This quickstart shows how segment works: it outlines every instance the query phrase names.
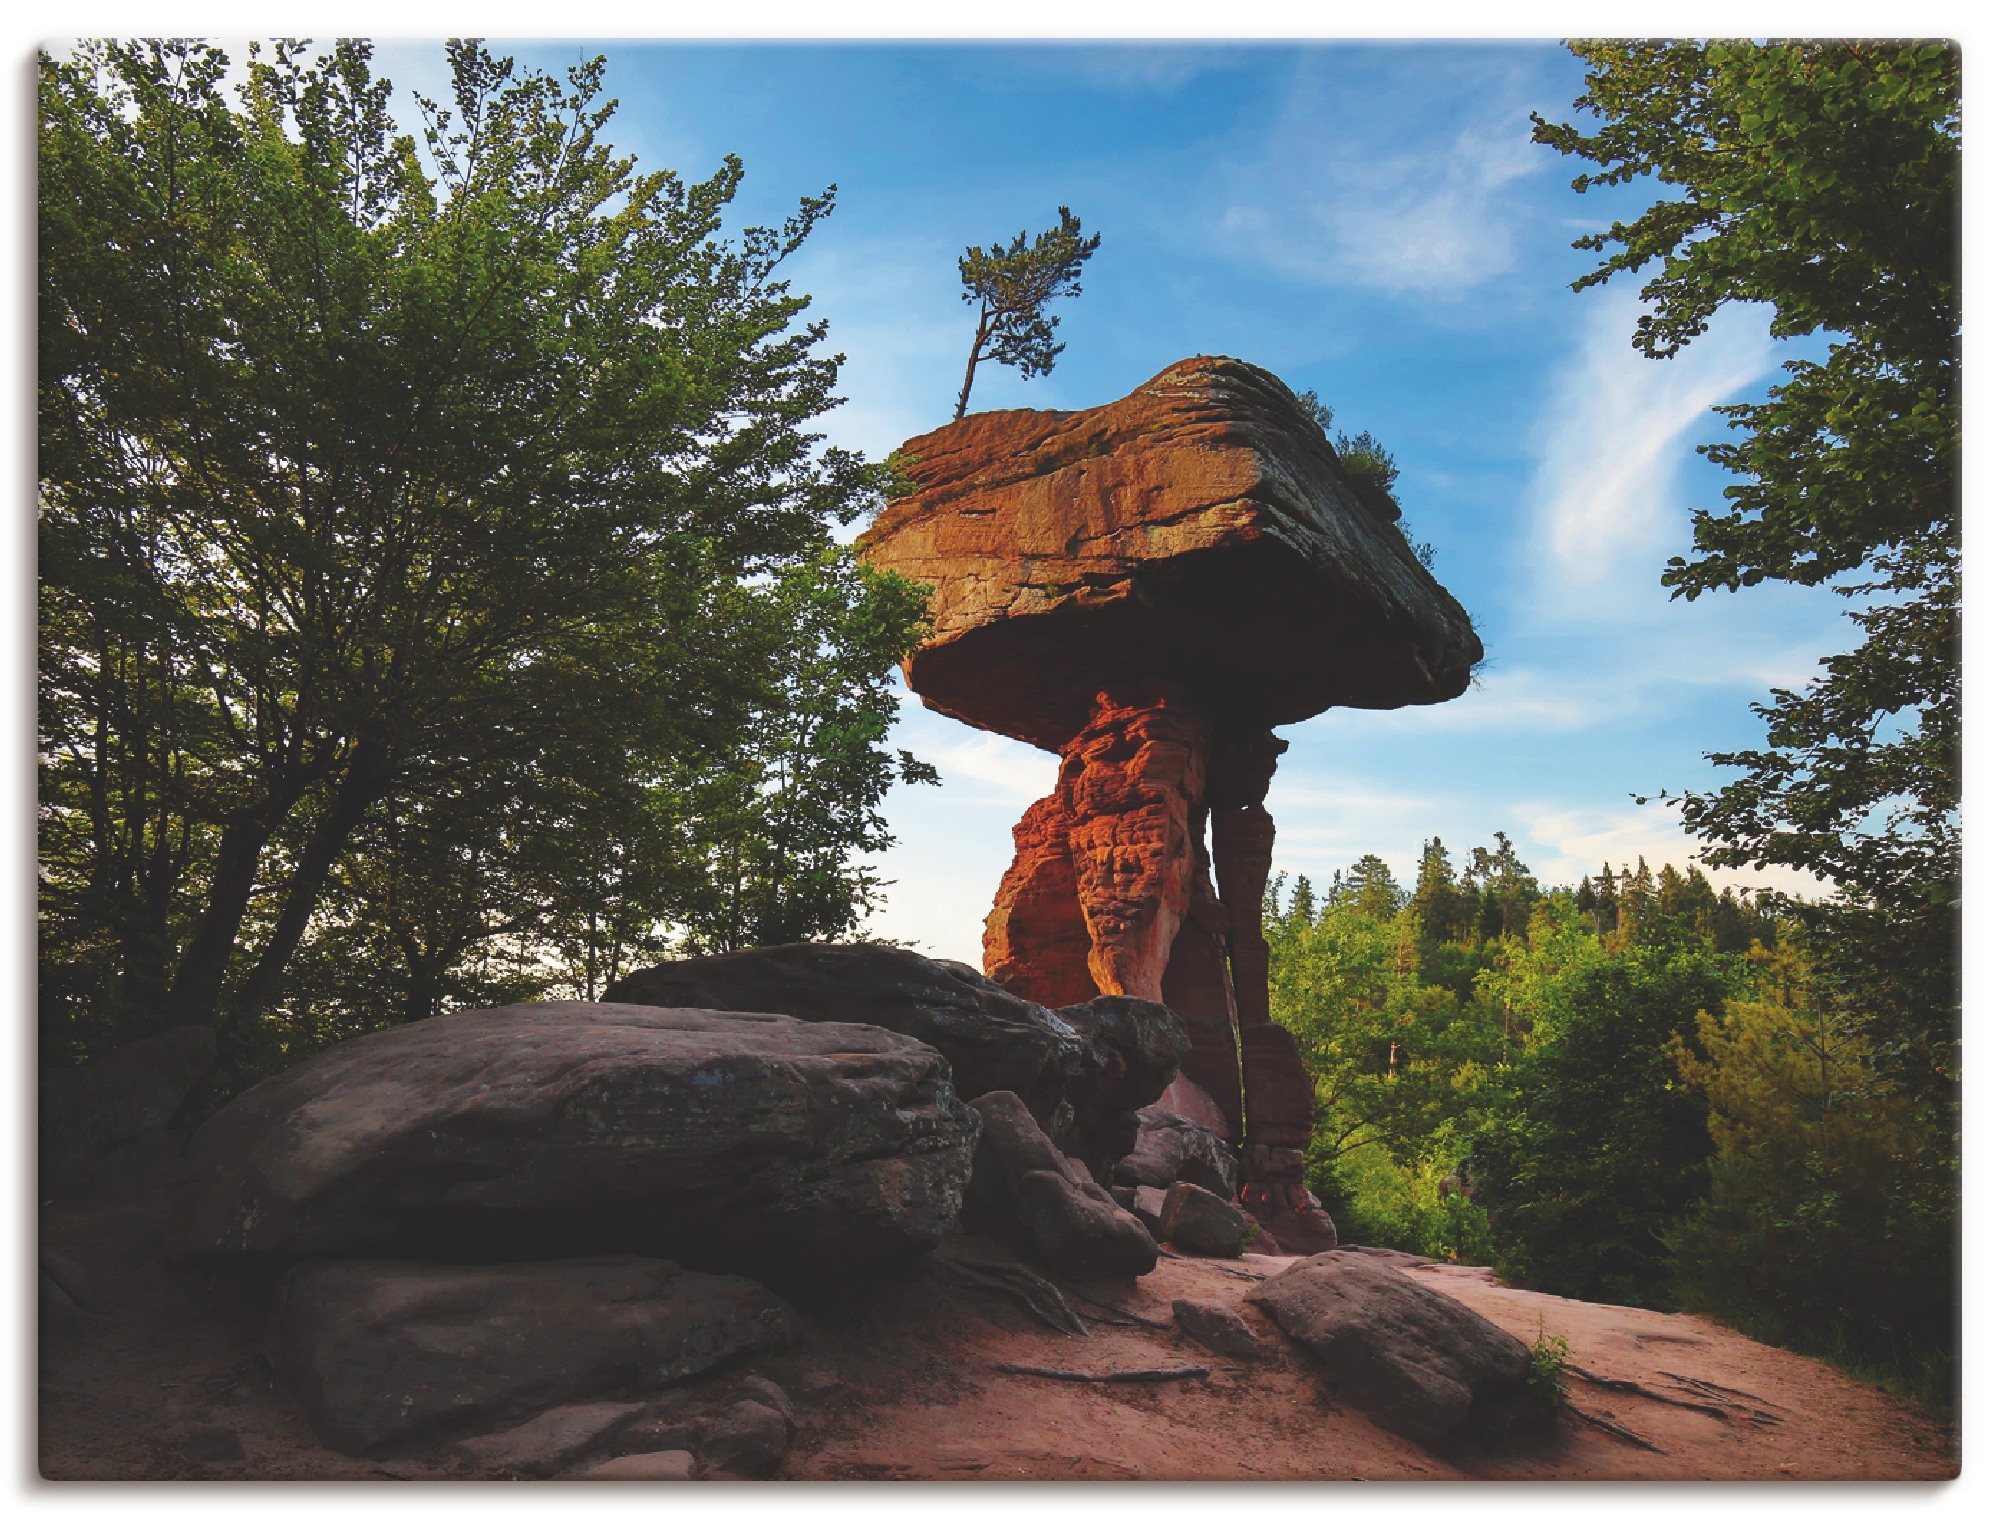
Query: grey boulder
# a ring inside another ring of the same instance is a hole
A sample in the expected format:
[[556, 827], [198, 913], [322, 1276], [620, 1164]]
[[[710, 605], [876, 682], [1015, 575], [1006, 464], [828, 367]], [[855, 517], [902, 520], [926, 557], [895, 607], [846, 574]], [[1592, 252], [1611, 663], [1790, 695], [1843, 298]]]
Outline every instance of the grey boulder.
[[1237, 1164], [1225, 1141], [1214, 1132], [1160, 1106], [1148, 1106], [1138, 1110], [1139, 1133], [1133, 1150], [1117, 1163], [1111, 1174], [1114, 1184], [1165, 1189], [1180, 1181], [1191, 1182], [1227, 1199], [1236, 1197]]
[[633, 973], [607, 987], [605, 1000], [650, 1005], [775, 1013], [811, 1021], [874, 1024], [930, 1045], [947, 1057], [958, 1096], [968, 1099], [996, 1090], [1014, 1091], [1049, 1133], [1101, 1171], [1132, 1148], [1135, 1110], [1156, 1100], [1170, 1083], [1189, 1042], [1179, 1019], [1161, 1004], [1125, 997], [1102, 997], [1054, 1012], [1014, 995], [962, 962], [934, 959], [894, 946], [799, 943], [666, 963]]
[[812, 1022], [864, 1023], [881, 1027], [933, 1046], [950, 1062], [955, 1090], [965, 1099], [996, 1089], [1014, 1090], [1042, 1117], [1054, 1109], [1090, 1062], [1085, 1038], [1045, 1008], [1016, 997], [961, 962], [937, 960], [894, 946], [797, 943], [666, 963], [630, 974], [606, 988], [605, 1000], [659, 1006], [774, 1013]]
[[1243, 1253], [1244, 1247], [1259, 1226], [1243, 1208], [1205, 1188], [1188, 1182], [1177, 1182], [1165, 1190], [1160, 1210], [1160, 1234], [1165, 1240], [1187, 1254], [1215, 1257], [1237, 1257]]
[[1309, 1353], [1339, 1398], [1366, 1413], [1385, 1430], [1422, 1442], [1434, 1442], [1457, 1432], [1478, 1405], [1505, 1398], [1525, 1386], [1531, 1360], [1523, 1343], [1456, 1300], [1424, 1286], [1385, 1262], [1346, 1252], [1331, 1252], [1306, 1259], [1246, 1295]]
[[1142, 1224], [1094, 1183], [1079, 1179], [1015, 1093], [992, 1092], [972, 1101], [983, 1122], [967, 1202], [966, 1228], [1023, 1243], [1058, 1275], [1076, 1278], [1143, 1275], [1156, 1267], [1159, 1249]]
[[701, 1454], [708, 1469], [746, 1477], [767, 1477], [775, 1473], [782, 1463], [790, 1443], [790, 1427], [782, 1414], [765, 1402], [744, 1397], [706, 1425], [701, 1434]]
[[978, 1121], [953, 1092], [944, 1058], [927, 1046], [880, 1028], [767, 1015], [598, 1003], [549, 1003], [455, 1014], [344, 1042], [249, 1090], [197, 1131], [188, 1148], [193, 1181], [169, 1239], [173, 1254], [367, 1254], [495, 1260], [626, 1252], [672, 1257], [696, 1266], [815, 1278], [864, 1268], [929, 1248], [954, 1221], [969, 1174]]
[[574, 1480], [599, 1481], [689, 1481], [694, 1477], [695, 1459], [690, 1451], [675, 1449], [618, 1456], [572, 1473]]
[[327, 1261], [293, 1267], [282, 1283], [268, 1334], [273, 1357], [315, 1432], [332, 1449], [352, 1453], [574, 1402], [645, 1392], [688, 1379], [743, 1353], [788, 1348], [802, 1332], [795, 1312], [765, 1287], [742, 1278], [685, 1272], [671, 1261], [616, 1257], [488, 1265], [382, 1260]]
[[647, 1404], [610, 1402], [567, 1405], [549, 1409], [514, 1428], [460, 1442], [458, 1452], [480, 1470], [532, 1477], [548, 1477], [601, 1448], [616, 1432], [645, 1412]]
[[1261, 1359], [1264, 1348], [1255, 1333], [1236, 1310], [1224, 1303], [1187, 1299], [1175, 1299], [1171, 1306], [1176, 1325], [1191, 1338], [1215, 1353], [1239, 1360], [1250, 1361]]

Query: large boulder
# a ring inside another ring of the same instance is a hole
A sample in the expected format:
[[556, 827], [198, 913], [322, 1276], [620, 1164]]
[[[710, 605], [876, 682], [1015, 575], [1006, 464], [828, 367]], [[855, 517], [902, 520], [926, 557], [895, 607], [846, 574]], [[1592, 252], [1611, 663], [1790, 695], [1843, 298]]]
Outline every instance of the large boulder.
[[606, 988], [607, 1002], [777, 1013], [809, 1022], [871, 1023], [929, 1044], [949, 1060], [954, 1089], [962, 1099], [1000, 1090], [1015, 1092], [1058, 1142], [1102, 1172], [1131, 1148], [1136, 1109], [1155, 1101], [1171, 1082], [1189, 1041], [1177, 1018], [1161, 1004], [1128, 997], [1099, 997], [1053, 1011], [1009, 992], [961, 962], [934, 959], [894, 946], [798, 943], [668, 963], [634, 972]]
[[1286, 1334], [1306, 1349], [1342, 1400], [1368, 1414], [1381, 1428], [1421, 1442], [1433, 1442], [1457, 1432], [1478, 1405], [1504, 1398], [1525, 1386], [1530, 1366], [1529, 1351], [1520, 1341], [1451, 1297], [1421, 1285], [1397, 1268], [1365, 1255], [1335, 1251], [1309, 1258], [1254, 1288], [1245, 1298], [1269, 1314]]
[[1159, 1249], [1142, 1223], [1094, 1183], [1076, 1174], [1015, 1094], [995, 1091], [972, 1102], [982, 1117], [982, 1128], [967, 1205], [966, 1228], [1026, 1245], [1056, 1274], [1070, 1278], [1131, 1277], [1150, 1272], [1158, 1262]]
[[740, 1353], [788, 1348], [802, 1331], [794, 1311], [766, 1288], [740, 1277], [693, 1274], [664, 1259], [610, 1258], [481, 1265], [390, 1260], [325, 1261], [294, 1266], [281, 1284], [268, 1335], [274, 1358], [316, 1434], [332, 1449], [354, 1453], [585, 1400], [645, 1392], [698, 1375]]
[[166, 1126], [192, 1086], [211, 1067], [218, 1053], [214, 1030], [202, 1025], [185, 1025], [130, 1043], [74, 1068], [43, 1070], [39, 1084], [40, 1167], [48, 1184], [61, 1185], [71, 1180], [79, 1169], [133, 1139]]
[[655, 1006], [774, 1013], [812, 1022], [865, 1023], [885, 1028], [934, 1047], [949, 1060], [955, 1092], [968, 1099], [996, 1089], [1014, 1091], [1045, 1121], [1092, 1064], [1090, 1044], [1072, 1025], [1045, 1008], [1010, 993], [962, 963], [934, 959], [894, 946], [796, 943], [666, 963], [632, 973], [606, 988], [605, 1000]]
[[851, 1271], [929, 1248], [954, 1221], [969, 1174], [978, 1121], [953, 1092], [944, 1058], [926, 1045], [874, 1026], [808, 1023], [777, 1015], [574, 1002], [516, 1006], [440, 1017], [342, 1043], [245, 1093], [195, 1133], [188, 1152], [194, 1179], [169, 1241], [175, 1255], [384, 1254], [499, 1260], [630, 1250], [787, 1280]]

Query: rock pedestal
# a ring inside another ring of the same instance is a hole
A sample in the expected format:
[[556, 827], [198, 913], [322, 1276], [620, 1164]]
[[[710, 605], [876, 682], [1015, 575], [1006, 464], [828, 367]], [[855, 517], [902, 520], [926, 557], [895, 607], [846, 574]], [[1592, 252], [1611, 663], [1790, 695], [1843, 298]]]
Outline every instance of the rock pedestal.
[[1060, 754], [1057, 789], [1026, 812], [984, 936], [987, 975], [1022, 998], [1057, 1008], [1104, 992], [1163, 1001], [1184, 1020], [1191, 1043], [1181, 1075], [1211, 1101], [1242, 1156], [1241, 1200], [1284, 1246], [1310, 1252], [1332, 1243], [1331, 1227], [1303, 1185], [1303, 1153], [1313, 1125], [1313, 1088], [1289, 1033], [1270, 1019], [1261, 909], [1275, 831], [1263, 799], [1284, 744], [1270, 730], [1338, 705], [1389, 708], [1457, 697], [1483, 652], [1464, 612], [1414, 556], [1387, 493], [1351, 476], [1284, 382], [1239, 360], [1205, 356], [1174, 364], [1125, 399], [1087, 412], [987, 412], [910, 441], [900, 451], [915, 492], [892, 504], [860, 540], [868, 561], [932, 587], [933, 631], [907, 661], [906, 678], [929, 707]]

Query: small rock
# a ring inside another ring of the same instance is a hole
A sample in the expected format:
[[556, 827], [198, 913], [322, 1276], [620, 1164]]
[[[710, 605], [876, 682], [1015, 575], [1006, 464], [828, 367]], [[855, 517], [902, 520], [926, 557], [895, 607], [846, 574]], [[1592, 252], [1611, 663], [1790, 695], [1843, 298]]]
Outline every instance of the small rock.
[[666, 1451], [692, 1449], [696, 1443], [697, 1425], [695, 1421], [684, 1419], [641, 1418], [619, 1430], [608, 1447], [617, 1455], [651, 1454]]
[[744, 1398], [707, 1426], [702, 1442], [702, 1453], [710, 1468], [745, 1477], [771, 1476], [780, 1466], [789, 1447], [790, 1433], [783, 1415], [765, 1403]]
[[1263, 1358], [1263, 1346], [1243, 1318], [1234, 1309], [1223, 1303], [1176, 1298], [1172, 1305], [1173, 1318], [1183, 1332], [1211, 1351], [1239, 1360], [1252, 1361]]
[[189, 1432], [184, 1442], [183, 1451], [188, 1460], [197, 1464], [210, 1465], [241, 1463], [247, 1459], [238, 1431], [226, 1426], [210, 1425], [196, 1427]]
[[691, 1452], [683, 1448], [618, 1456], [571, 1474], [572, 1479], [592, 1481], [690, 1481], [694, 1476], [695, 1459]]
[[1156, 1241], [1163, 1241], [1165, 1237], [1162, 1217], [1167, 1191], [1163, 1188], [1140, 1186], [1133, 1189], [1134, 1197], [1129, 1209], [1145, 1226]]
[[533, 1477], [547, 1476], [588, 1454], [647, 1409], [644, 1403], [594, 1403], [563, 1406], [545, 1411], [525, 1423], [501, 1432], [460, 1442], [456, 1449], [476, 1466], [487, 1470], [498, 1469]]
[[784, 1417], [789, 1432], [796, 1433], [798, 1426], [797, 1412], [792, 1399], [778, 1384], [763, 1376], [751, 1375], [741, 1381], [737, 1389], [737, 1397], [763, 1403]]
[[1167, 1190], [1161, 1212], [1162, 1231], [1168, 1242], [1192, 1255], [1238, 1257], [1256, 1225], [1249, 1215], [1234, 1204], [1193, 1183], [1179, 1182]]
[[1221, 1136], [1156, 1104], [1138, 1111], [1142, 1127], [1135, 1149], [1118, 1163], [1112, 1173], [1114, 1181], [1164, 1190], [1177, 1181], [1190, 1181], [1228, 1199], [1235, 1196], [1238, 1165]]

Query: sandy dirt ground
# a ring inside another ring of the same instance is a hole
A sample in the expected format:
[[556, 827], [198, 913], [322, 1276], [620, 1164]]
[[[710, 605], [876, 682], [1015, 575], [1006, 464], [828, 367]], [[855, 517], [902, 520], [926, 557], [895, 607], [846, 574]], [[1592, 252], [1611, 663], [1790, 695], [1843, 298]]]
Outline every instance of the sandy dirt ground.
[[[1269, 1320], [1240, 1300], [1263, 1277], [1290, 1265], [1285, 1256], [1216, 1261], [1170, 1256], [1137, 1283], [1065, 1286], [1091, 1333], [1083, 1338], [1045, 1326], [1009, 1297], [971, 1285], [950, 1261], [1005, 1258], [997, 1246], [959, 1236], [923, 1267], [802, 1306], [810, 1330], [800, 1348], [713, 1374], [722, 1380], [758, 1369], [794, 1393], [803, 1426], [782, 1475], [793, 1480], [1729, 1480], [1945, 1480], [1958, 1472], [1957, 1432], [1827, 1368], [1696, 1318], [1581, 1302], [1502, 1287], [1485, 1268], [1405, 1264], [1417, 1279], [1455, 1297], [1530, 1343], [1542, 1331], [1569, 1341], [1573, 1408], [1551, 1429], [1497, 1447], [1468, 1440], [1429, 1450], [1389, 1434], [1337, 1400]], [[92, 1309], [45, 1339], [41, 1355], [40, 1468], [45, 1479], [457, 1481], [476, 1477], [445, 1445], [350, 1458], [320, 1448], [258, 1353], [255, 1305], [215, 1279], [161, 1262], [157, 1245], [174, 1187], [158, 1175], [144, 1185], [45, 1210], [41, 1238], [86, 1274]], [[1180, 1297], [1235, 1304], [1262, 1340], [1263, 1359], [1241, 1366], [1204, 1349], [1173, 1327], [1172, 1302]], [[1204, 1367], [1207, 1375], [1160, 1383], [1067, 1382], [1002, 1370], [1003, 1364], [1088, 1373]]]

